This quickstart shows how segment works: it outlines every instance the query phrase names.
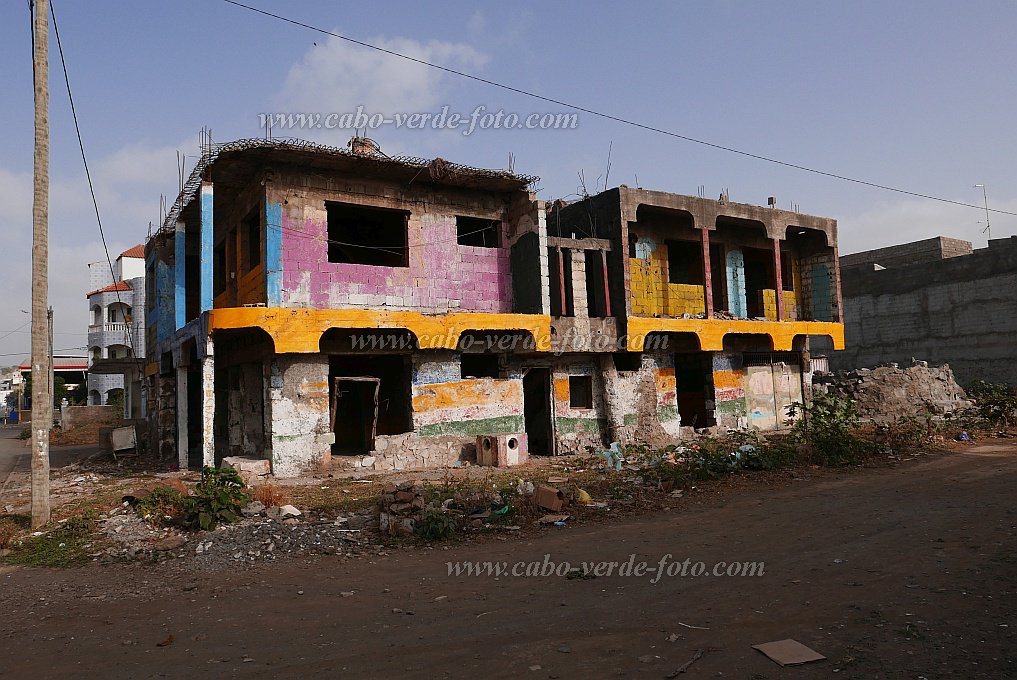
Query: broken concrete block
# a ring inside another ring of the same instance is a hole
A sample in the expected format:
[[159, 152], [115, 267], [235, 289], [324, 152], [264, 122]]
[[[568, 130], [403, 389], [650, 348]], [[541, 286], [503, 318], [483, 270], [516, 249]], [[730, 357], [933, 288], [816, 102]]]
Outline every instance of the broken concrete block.
[[265, 514], [272, 519], [281, 520], [298, 517], [303, 513], [293, 505], [284, 505], [282, 506], [274, 506], [267, 509]]
[[272, 474], [271, 463], [268, 459], [259, 459], [234, 456], [232, 457], [224, 457], [220, 465], [221, 468], [231, 468], [237, 471], [242, 480], [248, 485], [250, 485], [262, 478]]

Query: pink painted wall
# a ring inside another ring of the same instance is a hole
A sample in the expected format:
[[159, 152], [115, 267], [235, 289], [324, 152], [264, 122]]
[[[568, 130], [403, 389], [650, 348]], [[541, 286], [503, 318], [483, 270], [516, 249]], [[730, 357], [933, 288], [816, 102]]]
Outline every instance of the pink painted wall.
[[[384, 308], [445, 312], [451, 309], [482, 312], [507, 313], [512, 311], [511, 279], [508, 249], [461, 246], [457, 244], [455, 218], [450, 215], [411, 215], [409, 223], [410, 267], [392, 267], [331, 263], [327, 261], [327, 224], [324, 209], [312, 215], [296, 217], [290, 210], [282, 210], [282, 305], [325, 309], [349, 307]], [[507, 240], [503, 223], [502, 243]]]

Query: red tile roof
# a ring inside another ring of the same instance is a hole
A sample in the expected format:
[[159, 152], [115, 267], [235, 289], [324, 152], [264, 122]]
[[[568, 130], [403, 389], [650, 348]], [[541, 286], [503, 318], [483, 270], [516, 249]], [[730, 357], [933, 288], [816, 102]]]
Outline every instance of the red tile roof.
[[137, 258], [145, 258], [145, 250], [144, 245], [139, 244], [121, 253], [120, 257]]
[[96, 294], [110, 292], [121, 291], [129, 291], [133, 289], [131, 287], [127, 282], [121, 281], [102, 288], [94, 290], [86, 294], [86, 298]]

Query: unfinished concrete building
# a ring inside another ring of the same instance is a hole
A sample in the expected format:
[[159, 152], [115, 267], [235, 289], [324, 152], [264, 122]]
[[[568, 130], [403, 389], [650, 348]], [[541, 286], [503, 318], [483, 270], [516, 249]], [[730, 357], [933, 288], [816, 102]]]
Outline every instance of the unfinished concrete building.
[[314, 473], [334, 466], [385, 469], [437, 466], [470, 455], [477, 435], [516, 433], [532, 455], [575, 452], [612, 442], [675, 442], [683, 427], [734, 426], [766, 428], [782, 424], [781, 405], [800, 398], [803, 351], [808, 335], [823, 334], [842, 344], [834, 221], [775, 210], [620, 187], [572, 205], [557, 204], [549, 216], [529, 188], [535, 178], [461, 166], [439, 159], [389, 158], [368, 140], [356, 139], [347, 150], [289, 141], [249, 140], [220, 145], [204, 154], [164, 224], [147, 245], [147, 330], [151, 436], [161, 456], [187, 467], [218, 463], [225, 455], [268, 459], [278, 477]]
[[978, 379], [1017, 385], [1017, 366], [1013, 341], [1017, 324], [1017, 237], [989, 240], [987, 248], [973, 249], [970, 242], [941, 236], [915, 242], [842, 256], [844, 312], [847, 349], [839, 352], [817, 344], [817, 351], [830, 351], [830, 367], [836, 371], [895, 363], [908, 367], [914, 358], [934, 364], [948, 363], [962, 387]]
[[[592, 241], [610, 244], [611, 302], [621, 350], [603, 372], [603, 389], [617, 422], [616, 440], [657, 443], [680, 434], [679, 427], [777, 429], [786, 426], [789, 404], [804, 400], [803, 374], [809, 371], [807, 348], [810, 336], [822, 336], [840, 348], [843, 342], [835, 221], [776, 209], [633, 188], [622, 186], [567, 206], [555, 204], [547, 217], [549, 241], [574, 252]], [[574, 254], [564, 259], [578, 262]]]

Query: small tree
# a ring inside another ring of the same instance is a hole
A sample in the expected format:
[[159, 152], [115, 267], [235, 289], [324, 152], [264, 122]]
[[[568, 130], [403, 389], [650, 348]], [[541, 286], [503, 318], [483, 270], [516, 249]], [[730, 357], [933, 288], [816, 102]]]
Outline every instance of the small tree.
[[790, 406], [790, 414], [793, 419], [799, 412], [804, 416], [795, 421], [792, 431], [793, 436], [811, 447], [813, 461], [822, 465], [842, 465], [858, 462], [867, 449], [866, 442], [855, 434], [860, 422], [853, 400], [847, 398], [817, 391], [809, 404], [795, 403]]

